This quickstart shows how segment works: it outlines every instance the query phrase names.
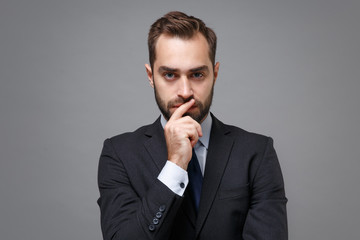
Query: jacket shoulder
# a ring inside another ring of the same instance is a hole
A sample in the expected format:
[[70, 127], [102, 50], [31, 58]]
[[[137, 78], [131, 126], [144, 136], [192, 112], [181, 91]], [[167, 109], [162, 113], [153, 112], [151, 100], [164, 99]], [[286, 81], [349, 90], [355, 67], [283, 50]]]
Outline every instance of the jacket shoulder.
[[239, 127], [231, 125], [227, 125], [225, 124], [231, 131], [234, 135], [239, 136], [243, 136], [247, 138], [258, 140], [264, 139], [268, 139], [271, 137], [258, 133], [249, 131]]
[[142, 126], [135, 130], [136, 131], [122, 133], [111, 137], [105, 140], [105, 141], [109, 141], [114, 145], [118, 146], [121, 145], [126, 146], [140, 144], [138, 143], [144, 141], [147, 139], [156, 131], [158, 131], [161, 126], [159, 119], [154, 122], [154, 123]]
[[253, 132], [248, 131], [242, 128], [232, 125], [226, 124], [217, 119], [213, 116], [213, 120], [214, 120], [213, 124], [215, 125], [214, 127], [221, 129], [226, 133], [224, 134], [229, 134], [236, 138], [237, 139], [244, 140], [252, 142], [257, 142], [259, 145], [259, 142], [268, 142], [271, 137], [261, 134]]

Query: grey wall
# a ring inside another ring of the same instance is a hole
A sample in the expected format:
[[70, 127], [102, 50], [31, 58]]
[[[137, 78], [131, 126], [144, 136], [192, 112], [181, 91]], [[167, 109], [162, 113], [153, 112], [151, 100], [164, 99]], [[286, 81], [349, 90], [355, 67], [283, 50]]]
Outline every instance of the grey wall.
[[181, 10], [201, 18], [217, 32], [219, 40], [217, 60], [221, 62], [212, 111], [225, 122], [273, 137], [285, 178], [288, 199], [289, 235], [292, 240], [359, 239], [360, 213], [359, 201], [360, 139], [360, 46], [360, 1], [307, 0], [297, 1], [279, 0], [245, 1], [167, 1], [23, 0], [0, 0], [0, 194], [0, 239], [54, 240], [75, 239], [100, 239], [99, 212], [96, 202], [98, 195], [96, 180], [98, 159], [104, 138], [126, 131], [133, 130], [139, 126], [153, 121], [159, 114], [153, 98], [153, 93], [147, 82], [144, 65], [147, 61], [146, 36], [150, 24], [169, 10]]

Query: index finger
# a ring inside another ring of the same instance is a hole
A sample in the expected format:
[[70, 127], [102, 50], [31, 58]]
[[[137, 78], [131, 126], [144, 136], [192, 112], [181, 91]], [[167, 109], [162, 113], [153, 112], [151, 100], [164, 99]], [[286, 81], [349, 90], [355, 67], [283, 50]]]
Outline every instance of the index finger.
[[191, 100], [183, 104], [176, 109], [172, 115], [169, 120], [176, 120], [181, 118], [191, 107], [195, 102], [194, 98], [193, 100], [192, 98]]

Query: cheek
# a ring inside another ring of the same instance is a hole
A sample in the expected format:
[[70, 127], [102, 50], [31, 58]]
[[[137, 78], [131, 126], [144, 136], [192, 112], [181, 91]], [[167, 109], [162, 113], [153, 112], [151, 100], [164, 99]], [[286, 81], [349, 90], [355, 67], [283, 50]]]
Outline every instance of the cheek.
[[177, 93], [178, 89], [176, 85], [176, 84], [167, 83], [164, 81], [159, 81], [155, 83], [158, 94], [160, 94], [161, 97], [165, 99], [172, 99], [177, 96]]
[[204, 100], [208, 97], [211, 92], [212, 86], [213, 85], [208, 83], [206, 84], [202, 84], [198, 86], [197, 85], [196, 91], [198, 99], [199, 97], [202, 101]]
[[158, 95], [163, 101], [167, 103], [168, 101], [174, 97], [172, 91], [169, 87], [159, 84], [156, 84], [156, 91]]

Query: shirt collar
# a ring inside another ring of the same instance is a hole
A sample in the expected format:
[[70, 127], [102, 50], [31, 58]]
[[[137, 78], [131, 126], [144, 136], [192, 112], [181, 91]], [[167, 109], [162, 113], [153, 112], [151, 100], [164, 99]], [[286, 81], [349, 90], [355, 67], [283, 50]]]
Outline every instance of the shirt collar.
[[[211, 130], [212, 124], [212, 118], [209, 113], [208, 114], [204, 120], [201, 124], [201, 125], [203, 136], [199, 138], [199, 141], [204, 145], [206, 149], [208, 149], [210, 137]], [[163, 117], [165, 116], [161, 115], [161, 124], [164, 129], [165, 124], [166, 126], [167, 120]]]

